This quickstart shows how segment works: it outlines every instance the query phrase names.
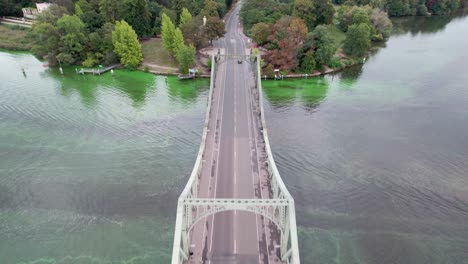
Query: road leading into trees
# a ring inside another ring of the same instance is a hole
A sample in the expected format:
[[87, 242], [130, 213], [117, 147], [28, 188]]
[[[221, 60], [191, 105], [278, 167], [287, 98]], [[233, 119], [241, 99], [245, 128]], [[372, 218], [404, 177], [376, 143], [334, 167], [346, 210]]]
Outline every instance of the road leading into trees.
[[[200, 181], [200, 189], [199, 198], [261, 198], [269, 193], [262, 190], [263, 178], [259, 165], [262, 158], [262, 153], [257, 146], [261, 141], [257, 108], [258, 103], [253, 96], [254, 80], [250, 63], [245, 60], [240, 64], [237, 58], [221, 60], [217, 72], [209, 124], [209, 131], [207, 136], [202, 175]], [[265, 232], [263, 218], [252, 213], [236, 211], [219, 212], [197, 223], [192, 234], [192, 241], [191, 250], [193, 254], [189, 263], [229, 264], [234, 263], [276, 263], [275, 257], [269, 257], [272, 246], [266, 243], [269, 232]], [[239, 17], [240, 3], [225, 17], [226, 31], [225, 37], [215, 41], [213, 45], [221, 49], [224, 54], [245, 54], [247, 40], [240, 30]]]

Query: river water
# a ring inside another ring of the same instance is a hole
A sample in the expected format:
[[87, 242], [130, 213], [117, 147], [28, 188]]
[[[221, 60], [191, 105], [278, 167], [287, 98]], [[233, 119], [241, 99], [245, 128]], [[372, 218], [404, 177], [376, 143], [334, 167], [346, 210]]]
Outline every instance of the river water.
[[[119, 263], [169, 263], [171, 256], [176, 200], [188, 177], [199, 147], [209, 86], [208, 79], [181, 83], [175, 77], [159, 77], [140, 72], [116, 71], [116, 75], [88, 76], [76, 75], [74, 68], [67, 68], [63, 77], [54, 69], [47, 69], [30, 54], [0, 53], [0, 264], [21, 263], [78, 263], [82, 264]], [[25, 75], [20, 71], [25, 68]]]
[[398, 31], [362, 65], [332, 76], [303, 80], [265, 81], [264, 88], [267, 99], [266, 115], [272, 147], [279, 171], [295, 199], [299, 230], [301, 259], [303, 263], [393, 263], [398, 264], [435, 263], [468, 264], [468, 16], [461, 14], [456, 17], [410, 18], [394, 20]]
[[[468, 17], [461, 14], [455, 17], [409, 18], [396, 20], [397, 32], [362, 65], [335, 75], [305, 80], [264, 82], [266, 116], [276, 161], [282, 176], [296, 200], [302, 263], [468, 263]], [[47, 69], [30, 54], [0, 52], [0, 264], [69, 264], [123, 264], [170, 263], [176, 200], [191, 170], [199, 146], [209, 84], [207, 80], [180, 83], [177, 79], [136, 72], [116, 71], [116, 76], [77, 76], [72, 68], [66, 68], [64, 77], [55, 69]]]

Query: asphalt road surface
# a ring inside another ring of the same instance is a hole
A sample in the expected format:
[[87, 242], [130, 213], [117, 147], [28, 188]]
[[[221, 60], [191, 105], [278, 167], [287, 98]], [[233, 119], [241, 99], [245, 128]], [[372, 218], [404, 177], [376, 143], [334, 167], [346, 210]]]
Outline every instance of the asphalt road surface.
[[[257, 145], [259, 135], [258, 112], [254, 111], [255, 103], [252, 91], [254, 84], [253, 74], [250, 63], [245, 59], [240, 64], [237, 58], [223, 59], [218, 66], [209, 125], [209, 130], [206, 142], [202, 175], [200, 181], [200, 190], [199, 197], [220, 198], [262, 198], [259, 175], [260, 168], [258, 163], [261, 159]], [[276, 263], [268, 255], [266, 239], [261, 217], [252, 213], [237, 211], [220, 212], [205, 219], [207, 221], [201, 221], [196, 225], [192, 234], [192, 255], [190, 263], [230, 264], [241, 263]], [[221, 39], [214, 41], [213, 46], [223, 49], [223, 53], [237, 55], [245, 54], [248, 41], [240, 28], [238, 13], [240, 9], [239, 3], [225, 19], [227, 33]]]

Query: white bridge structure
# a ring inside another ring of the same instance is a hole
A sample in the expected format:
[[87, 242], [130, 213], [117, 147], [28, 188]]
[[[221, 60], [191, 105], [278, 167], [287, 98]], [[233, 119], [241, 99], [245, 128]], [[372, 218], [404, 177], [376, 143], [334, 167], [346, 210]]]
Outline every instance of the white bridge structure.
[[[174, 242], [173, 247], [172, 264], [181, 264], [188, 260], [190, 256], [191, 234], [193, 228], [197, 222], [209, 216], [219, 212], [232, 210], [245, 211], [261, 215], [275, 223], [280, 235], [279, 257], [283, 263], [294, 264], [300, 264], [294, 201], [281, 178], [272, 155], [265, 120], [263, 105], [263, 96], [261, 83], [260, 56], [240, 55], [218, 55], [212, 57], [211, 79], [208, 103], [201, 143], [197, 158], [191, 175], [183, 191], [178, 200]], [[256, 89], [258, 89], [258, 98], [260, 109], [262, 134], [265, 144], [264, 149], [267, 158], [264, 165], [267, 168], [272, 197], [268, 199], [215, 199], [198, 197], [200, 179], [202, 170], [206, 138], [208, 131], [208, 124], [210, 120], [211, 106], [217, 66], [220, 60], [238, 58], [251, 63], [254, 72]]]

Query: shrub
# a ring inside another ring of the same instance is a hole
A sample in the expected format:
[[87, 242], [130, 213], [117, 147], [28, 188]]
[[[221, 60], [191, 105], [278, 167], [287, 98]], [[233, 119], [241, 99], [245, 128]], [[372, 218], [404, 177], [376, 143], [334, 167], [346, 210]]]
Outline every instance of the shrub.
[[340, 60], [340, 58], [338, 57], [333, 57], [328, 65], [329, 67], [334, 69], [339, 68], [342, 66]]

